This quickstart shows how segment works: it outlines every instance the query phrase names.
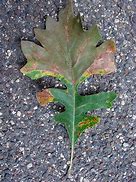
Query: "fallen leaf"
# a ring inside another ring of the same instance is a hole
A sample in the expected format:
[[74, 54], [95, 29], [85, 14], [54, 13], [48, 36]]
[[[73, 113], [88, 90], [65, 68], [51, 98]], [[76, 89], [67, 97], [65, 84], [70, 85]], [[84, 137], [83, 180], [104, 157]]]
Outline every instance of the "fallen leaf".
[[27, 76], [34, 80], [47, 76], [53, 76], [60, 79], [68, 88], [64, 90], [52, 88], [48, 90], [43, 90], [37, 93], [37, 99], [40, 104], [44, 106], [49, 102], [58, 102], [62, 103], [65, 107], [65, 111], [61, 113], [55, 115], [55, 120], [59, 123], [63, 124], [67, 129], [71, 144], [71, 155], [69, 171], [71, 171], [74, 152], [74, 147], [80, 135], [88, 128], [95, 126], [100, 120], [100, 118], [96, 116], [87, 116], [86, 113], [88, 111], [92, 111], [96, 109], [111, 108], [116, 96], [115, 92], [103, 92], [96, 94], [88, 96], [83, 96], [79, 95], [78, 91], [78, 87], [81, 82], [85, 79], [91, 75], [98, 74], [108, 74], [116, 71], [116, 68], [114, 60], [114, 54], [116, 50], [114, 40], [108, 40], [103, 43], [99, 44], [101, 42], [102, 38], [99, 31], [99, 29], [95, 24], [89, 31], [84, 31], [82, 27], [81, 20], [79, 15], [75, 17], [72, 13], [71, 7], [69, 4], [65, 9], [60, 12], [59, 17], [59, 21], [57, 22], [50, 17], [47, 18], [46, 25], [46, 29], [42, 29], [36, 28], [34, 30], [36, 39], [40, 42], [42, 46], [40, 46], [32, 42], [26, 41], [21, 42], [22, 51], [27, 59], [27, 63], [21, 70], [22, 73]]

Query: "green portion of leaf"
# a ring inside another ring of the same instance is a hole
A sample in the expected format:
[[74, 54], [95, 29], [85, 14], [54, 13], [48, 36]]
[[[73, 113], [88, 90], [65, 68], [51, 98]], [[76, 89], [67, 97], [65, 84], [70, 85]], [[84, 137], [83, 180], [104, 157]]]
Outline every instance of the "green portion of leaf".
[[104, 108], [108, 108], [112, 107], [113, 102], [116, 97], [116, 93], [114, 92], [100, 92], [102, 93], [86, 96], [78, 96], [77, 94], [76, 98], [78, 107], [77, 112], [78, 113], [82, 113], [82, 111], [86, 109], [87, 110], [91, 111], [92, 110]]
[[32, 70], [34, 71], [26, 72], [28, 73], [24, 74], [33, 80], [36, 80], [43, 77], [48, 76], [49, 76], [55, 77], [62, 80], [63, 79], [65, 78], [61, 75], [57, 74], [56, 74], [52, 72], [37, 70]]
[[[72, 116], [71, 114], [71, 118], [69, 114], [69, 113], [65, 111], [65, 113], [61, 113], [55, 116], [55, 120], [64, 125], [66, 128], [68, 132], [71, 143], [71, 148], [73, 148], [75, 144], [78, 140], [79, 137], [85, 130], [94, 126], [100, 121], [100, 120], [101, 119], [96, 116], [85, 116], [84, 114], [80, 115], [80, 118], [78, 117], [75, 118], [76, 121], [75, 124], [74, 128], [73, 128], [73, 124], [71, 122]], [[76, 120], [78, 119], [79, 119], [81, 120]], [[71, 130], [72, 128], [74, 129], [72, 130]], [[76, 123], [77, 121], [77, 125]], [[73, 131], [74, 130], [74, 133]]]
[[[71, 144], [74, 145], [73, 141], [76, 142], [79, 135], [78, 134], [80, 133], [90, 126], [94, 126], [92, 125], [95, 124], [100, 120], [95, 117], [86, 118], [88, 117], [84, 114], [88, 111], [91, 111], [95, 109], [110, 108], [111, 108], [114, 100], [115, 100], [116, 96], [117, 95], [113, 92], [107, 92], [109, 93], [104, 92], [101, 92], [101, 93], [88, 96], [83, 96], [79, 95], [74, 87], [70, 84], [68, 85], [67, 83], [67, 90], [53, 89], [52, 87], [50, 90], [51, 94], [54, 96], [55, 100], [63, 104], [64, 104], [66, 111], [55, 116], [55, 118], [58, 122], [62, 123], [66, 127], [69, 134], [70, 140], [71, 140]], [[82, 125], [82, 130], [81, 127], [78, 127], [80, 123], [85, 123], [83, 124]], [[73, 88], [73, 93], [72, 91]], [[96, 121], [93, 120], [95, 119]], [[88, 124], [87, 122], [88, 120]]]

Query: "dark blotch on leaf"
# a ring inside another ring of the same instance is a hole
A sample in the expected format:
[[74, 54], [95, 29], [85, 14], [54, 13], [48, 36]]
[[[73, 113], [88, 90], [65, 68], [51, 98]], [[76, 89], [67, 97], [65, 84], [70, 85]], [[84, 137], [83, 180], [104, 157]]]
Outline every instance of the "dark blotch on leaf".
[[101, 40], [97, 43], [96, 47], [98, 47], [103, 44], [103, 42], [105, 41]]

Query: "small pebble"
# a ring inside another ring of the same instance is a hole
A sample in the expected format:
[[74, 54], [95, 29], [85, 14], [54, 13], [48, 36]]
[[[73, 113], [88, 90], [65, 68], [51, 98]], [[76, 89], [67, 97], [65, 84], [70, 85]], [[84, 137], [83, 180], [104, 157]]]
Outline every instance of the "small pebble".
[[129, 148], [129, 144], [127, 143], [123, 143], [123, 147], [127, 148], [128, 146]]
[[121, 105], [124, 106], [125, 105], [125, 101], [123, 100], [122, 99]]
[[84, 178], [84, 182], [90, 182], [88, 179]]
[[136, 166], [136, 162], [133, 162], [132, 164], [135, 168]]
[[21, 116], [21, 112], [19, 111], [17, 111], [17, 116], [20, 117]]
[[30, 163], [27, 165], [27, 169], [33, 168], [31, 167], [33, 166], [32, 163]]
[[64, 138], [61, 136], [59, 136], [58, 139], [61, 140]]
[[85, 178], [81, 177], [80, 180], [80, 182], [83, 182], [83, 179]]

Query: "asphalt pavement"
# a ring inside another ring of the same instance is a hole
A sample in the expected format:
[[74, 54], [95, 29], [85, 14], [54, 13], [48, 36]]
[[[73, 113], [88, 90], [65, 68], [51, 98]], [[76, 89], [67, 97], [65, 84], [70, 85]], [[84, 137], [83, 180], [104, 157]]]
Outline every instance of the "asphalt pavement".
[[[136, 182], [136, 153], [135, 149], [136, 143], [136, 65], [135, 56], [136, 46], [135, 42], [136, 22], [136, 4], [135, 0], [84, 0], [75, 1], [75, 12], [79, 11], [81, 16], [84, 16], [83, 26], [89, 28], [93, 24], [97, 23], [100, 27], [104, 39], [114, 38], [117, 46], [117, 51], [115, 59], [117, 67], [117, 72], [108, 76], [90, 78], [82, 87], [82, 93], [90, 93], [94, 85], [99, 86], [101, 90], [112, 90], [118, 93], [118, 97], [112, 109], [95, 111], [101, 118], [101, 123], [94, 128], [87, 130], [80, 138], [76, 146], [75, 151], [73, 165], [72, 177], [69, 179], [66, 175], [70, 153], [69, 140], [65, 128], [60, 125], [56, 125], [53, 119], [53, 115], [52, 106], [46, 107], [41, 107], [36, 100], [36, 92], [39, 87], [37, 83], [22, 75], [19, 70], [24, 65], [26, 60], [21, 50], [20, 43], [21, 39], [35, 40], [33, 32], [34, 27], [44, 28], [46, 24], [45, 18], [47, 14], [57, 18], [58, 9], [64, 6], [65, 1], [54, 0], [50, 1], [42, 0], [0, 0], [0, 81], [0, 148], [0, 181], [3, 182]], [[46, 78], [46, 85], [47, 87], [58, 83], [50, 78]]]

